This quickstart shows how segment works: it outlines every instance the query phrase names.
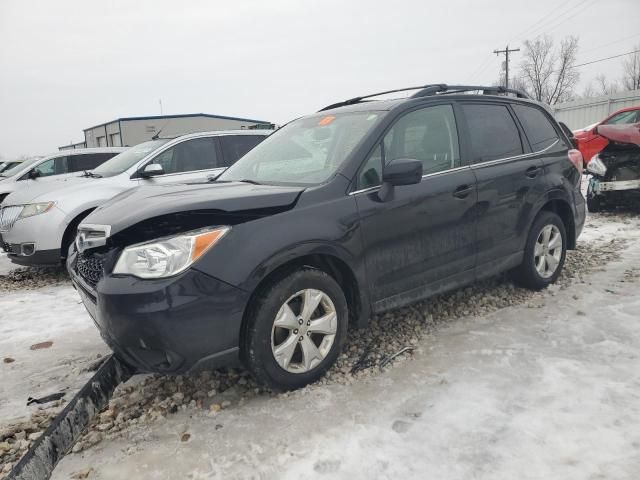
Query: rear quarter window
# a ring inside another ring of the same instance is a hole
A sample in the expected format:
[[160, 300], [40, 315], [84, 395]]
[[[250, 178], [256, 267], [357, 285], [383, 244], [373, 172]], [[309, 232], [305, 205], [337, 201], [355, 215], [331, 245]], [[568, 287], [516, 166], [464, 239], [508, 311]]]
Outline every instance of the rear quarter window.
[[546, 149], [558, 141], [558, 135], [555, 129], [545, 114], [537, 108], [523, 105], [513, 105], [514, 110], [524, 129], [527, 138], [531, 146], [533, 152], [537, 152]]
[[505, 105], [489, 104], [478, 104], [461, 105], [467, 124], [472, 153], [471, 159], [473, 163], [479, 163], [494, 160], [507, 158], [523, 154], [523, 147], [518, 129], [513, 118]]
[[228, 136], [220, 136], [225, 166], [230, 166], [261, 142], [267, 136], [251, 135], [232, 135]]
[[103, 153], [95, 153], [74, 155], [70, 156], [71, 166], [70, 171], [75, 172], [86, 170], [93, 170], [117, 154], [118, 153], [105, 152]]

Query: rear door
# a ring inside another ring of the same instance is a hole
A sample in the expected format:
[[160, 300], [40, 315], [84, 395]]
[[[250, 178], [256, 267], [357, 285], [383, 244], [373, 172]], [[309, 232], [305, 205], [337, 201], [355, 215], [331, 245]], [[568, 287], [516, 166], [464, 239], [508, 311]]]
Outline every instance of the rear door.
[[532, 155], [527, 142], [511, 108], [507, 102], [464, 102], [460, 106], [465, 125], [465, 138], [470, 156], [472, 170], [477, 180], [478, 195], [477, 254], [477, 270], [481, 276], [488, 276], [519, 262], [519, 252], [524, 248], [521, 240], [528, 226], [528, 215], [539, 196], [544, 194], [543, 164], [540, 156]]
[[151, 161], [142, 167], [143, 168], [150, 164], [160, 164], [163, 168], [165, 174], [139, 180], [141, 185], [150, 184], [157, 184], [178, 183], [198, 181], [206, 181], [208, 177], [215, 176], [224, 171], [224, 166], [217, 137], [199, 137], [185, 140], [168, 148], [154, 157]]
[[[379, 311], [405, 304], [457, 285], [472, 278], [475, 261], [475, 218], [473, 211], [476, 201], [475, 176], [461, 158], [456, 123], [452, 104], [443, 104], [416, 109], [403, 115], [392, 125], [376, 148], [371, 152], [358, 173], [356, 189], [353, 193], [358, 206], [364, 243], [367, 275], [375, 311]], [[419, 184], [393, 187], [393, 193], [383, 201], [378, 194], [385, 165], [397, 158], [412, 158], [423, 162], [423, 177]]]

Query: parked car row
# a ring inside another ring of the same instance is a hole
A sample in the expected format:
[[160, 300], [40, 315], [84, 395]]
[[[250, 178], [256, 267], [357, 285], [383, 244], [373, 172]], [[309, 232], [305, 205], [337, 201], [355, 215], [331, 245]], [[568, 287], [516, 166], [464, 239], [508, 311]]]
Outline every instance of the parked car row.
[[541, 290], [559, 277], [567, 249], [574, 249], [585, 220], [585, 202], [580, 190], [583, 160], [567, 134], [544, 107], [516, 91], [493, 87], [426, 85], [407, 98], [380, 101], [378, 93], [341, 102], [291, 122], [267, 137], [258, 132], [222, 132], [146, 142], [118, 155], [81, 178], [64, 178], [54, 187], [39, 185], [10, 194], [1, 206], [0, 227], [10, 258], [15, 262], [58, 261], [63, 256], [72, 281], [101, 334], [119, 358], [142, 372], [180, 373], [228, 365], [245, 364], [261, 382], [275, 389], [298, 388], [319, 378], [338, 357], [349, 325], [365, 327], [371, 314], [383, 312], [509, 270], [520, 284]]
[[[5, 195], [0, 212], [0, 236], [5, 251], [12, 262], [22, 265], [57, 265], [66, 258], [68, 249], [75, 238], [78, 225], [92, 211], [118, 194], [139, 185], [157, 185], [182, 182], [203, 181], [216, 176], [268, 135], [267, 129], [246, 131], [206, 132], [187, 135], [172, 139], [155, 139], [127, 149], [122, 148], [77, 150], [26, 163], [12, 176], [0, 182], [0, 195]], [[43, 182], [47, 177], [55, 181]], [[83, 170], [83, 175], [72, 174]], [[11, 190], [17, 190], [8, 196]]]

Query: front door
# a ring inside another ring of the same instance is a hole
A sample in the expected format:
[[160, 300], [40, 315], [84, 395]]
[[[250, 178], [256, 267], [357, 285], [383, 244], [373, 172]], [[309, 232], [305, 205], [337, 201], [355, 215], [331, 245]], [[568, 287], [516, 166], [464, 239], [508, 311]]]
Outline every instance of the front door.
[[[365, 252], [366, 269], [374, 310], [379, 311], [409, 303], [454, 286], [472, 277], [475, 264], [475, 222], [474, 209], [477, 194], [474, 174], [461, 162], [456, 124], [452, 107], [449, 103], [413, 110], [398, 119], [370, 155], [358, 174], [355, 196], [359, 212]], [[396, 158], [412, 158], [423, 162], [423, 178], [419, 184], [395, 187], [389, 196], [381, 200], [379, 193], [384, 166]]]

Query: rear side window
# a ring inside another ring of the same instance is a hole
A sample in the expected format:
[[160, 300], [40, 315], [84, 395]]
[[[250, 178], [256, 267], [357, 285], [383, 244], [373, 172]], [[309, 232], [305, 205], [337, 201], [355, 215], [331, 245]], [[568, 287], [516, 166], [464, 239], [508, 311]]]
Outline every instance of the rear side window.
[[469, 131], [468, 135], [470, 139], [472, 152], [471, 158], [473, 163], [477, 163], [516, 156], [524, 153], [518, 129], [507, 107], [503, 105], [487, 104], [467, 104], [461, 106], [466, 119]]
[[165, 174], [183, 173], [202, 170], [218, 168], [223, 166], [217, 154], [215, 139], [211, 137], [205, 137], [184, 141], [166, 150], [157, 156], [150, 163], [162, 165]]
[[537, 108], [523, 105], [513, 105], [514, 110], [523, 127], [530, 144], [533, 152], [537, 152], [548, 148], [558, 140], [558, 136], [556, 131], [549, 120], [544, 113]]
[[229, 166], [233, 164], [253, 148], [266, 138], [266, 136], [250, 135], [231, 135], [229, 136], [223, 136], [219, 137], [221, 142], [225, 166]]
[[70, 171], [75, 172], [87, 170], [93, 170], [117, 154], [118, 153], [108, 153], [99, 153], [83, 154], [70, 156]]

